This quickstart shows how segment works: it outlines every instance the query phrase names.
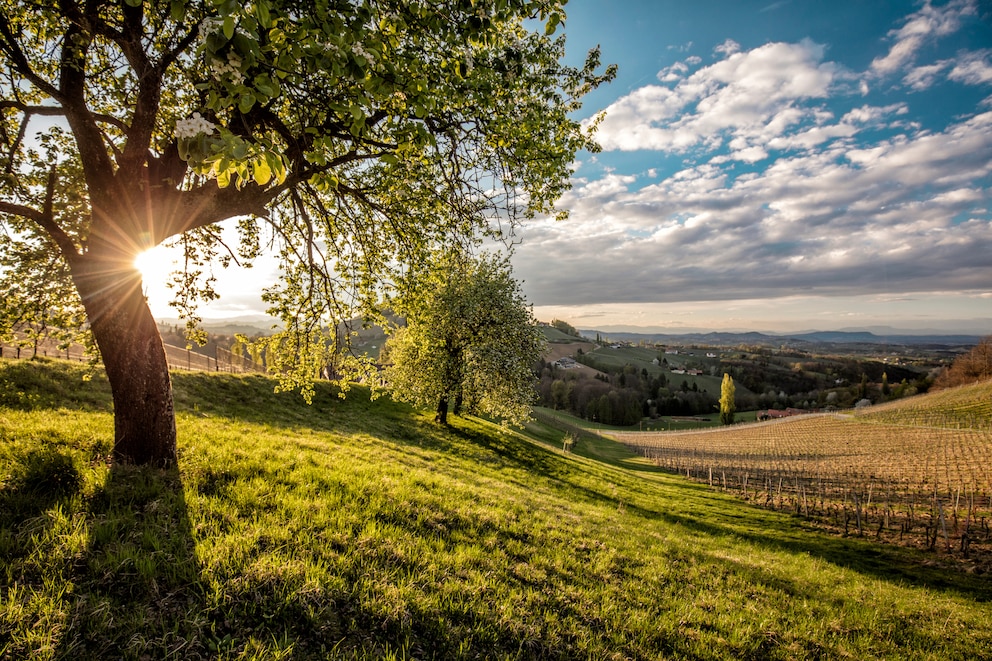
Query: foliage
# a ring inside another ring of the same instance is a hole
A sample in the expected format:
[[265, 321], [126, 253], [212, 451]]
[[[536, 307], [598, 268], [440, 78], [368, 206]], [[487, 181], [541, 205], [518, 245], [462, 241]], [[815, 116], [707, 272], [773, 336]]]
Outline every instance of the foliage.
[[719, 403], [721, 423], [725, 425], [733, 424], [736, 407], [735, 394], [735, 386], [732, 378], [729, 374], [724, 373], [721, 389], [721, 395]]
[[581, 337], [579, 331], [573, 326], [567, 322], [559, 319], [554, 319], [550, 322], [552, 327], [567, 335], [577, 337]]
[[[631, 362], [616, 364], [603, 359], [601, 350], [581, 355], [582, 362], [597, 365], [603, 372], [594, 377], [572, 370], [562, 369], [548, 363], [542, 365], [538, 387], [539, 402], [544, 406], [570, 412], [584, 419], [609, 425], [626, 426], [637, 424], [643, 417], [651, 415], [695, 415], [712, 413], [718, 401], [698, 385], [714, 378], [708, 376], [692, 377], [692, 387], [686, 380], [684, 388], [674, 387], [661, 369], [644, 367], [639, 369]], [[626, 359], [625, 354], [618, 357], [618, 361]]]
[[396, 329], [386, 344], [383, 359], [387, 366], [385, 379], [395, 398], [422, 406], [438, 407], [439, 419], [443, 423], [449, 402], [470, 412], [480, 412], [514, 423], [520, 423], [528, 417], [535, 381], [533, 366], [539, 361], [545, 346], [545, 341], [511, 273], [509, 263], [491, 254], [473, 259], [457, 249], [437, 254], [433, 261], [408, 275], [405, 294], [394, 301], [395, 311], [405, 318], [406, 327]]
[[966, 354], [956, 359], [952, 365], [938, 376], [934, 383], [935, 389], [948, 388], [992, 379], [992, 336], [984, 338], [972, 349]]
[[[6, 292], [0, 302], [0, 341], [10, 344], [35, 347], [44, 340], [54, 341], [61, 350], [75, 342], [87, 342], [89, 336], [84, 329], [85, 314], [69, 277], [68, 266], [49, 242], [42, 240], [18, 241], [11, 234], [0, 232], [0, 291]], [[88, 346], [91, 351], [96, 347]]]
[[[547, 214], [562, 217], [553, 204], [569, 184], [570, 166], [578, 150], [598, 148], [574, 115], [582, 96], [615, 75], [612, 66], [601, 72], [598, 51], [591, 51], [581, 69], [560, 64], [565, 38], [553, 36], [565, 17], [561, 0], [318, 1], [301, 6], [289, 0], [225, 0], [58, 3], [0, 0], [0, 177], [0, 222], [6, 281], [52, 283], [51, 287], [14, 288], [0, 302], [3, 331], [15, 321], [79, 328], [83, 306], [118, 398], [126, 398], [125, 375], [144, 368], [157, 410], [147, 415], [161, 419], [161, 448], [175, 447], [162, 350], [152, 350], [154, 329], [133, 263], [136, 254], [167, 241], [184, 249], [185, 266], [173, 279], [176, 309], [195, 327], [197, 303], [215, 298], [212, 269], [235, 260], [249, 263], [265, 249], [278, 253], [283, 277], [262, 296], [284, 329], [267, 347], [283, 388], [307, 387], [327, 357], [326, 329], [362, 310], [372, 315], [401, 266], [419, 262], [441, 243], [513, 236], [521, 219]], [[138, 415], [140, 405], [121, 399], [118, 403], [118, 417]], [[237, 218], [237, 241], [224, 236], [219, 223]]]
[[[548, 436], [548, 449], [476, 419], [459, 419], [446, 428], [385, 397], [371, 402], [361, 388], [343, 402], [329, 384], [319, 382], [312, 407], [288, 393], [273, 394], [273, 379], [176, 373], [175, 384], [183, 457], [179, 471], [109, 466], [106, 459], [113, 430], [106, 385], [80, 396], [103, 398], [99, 412], [44, 406], [28, 411], [0, 408], [0, 498], [15, 495], [7, 480], [40, 437], [73, 459], [83, 480], [78, 494], [53, 500], [34, 497], [15, 522], [9, 509], [0, 506], [0, 657], [52, 660], [100, 658], [489, 659], [979, 658], [992, 644], [987, 575], [962, 574], [934, 564], [932, 555], [808, 530], [787, 514], [758, 509], [631, 461], [626, 470], [580, 457], [561, 453], [561, 432]], [[64, 365], [66, 382], [78, 382], [81, 368]], [[79, 388], [84, 392], [105, 379], [96, 377]], [[13, 365], [0, 361], [0, 378]]]

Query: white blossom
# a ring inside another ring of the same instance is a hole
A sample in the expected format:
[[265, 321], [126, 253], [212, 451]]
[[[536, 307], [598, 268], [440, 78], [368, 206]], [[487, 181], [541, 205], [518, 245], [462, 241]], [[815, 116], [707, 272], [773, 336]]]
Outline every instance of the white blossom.
[[210, 64], [210, 69], [215, 80], [220, 80], [229, 75], [235, 84], [239, 84], [243, 82], [245, 78], [241, 70], [243, 62], [241, 57], [231, 50], [227, 55], [227, 61], [217, 60], [213, 60]]
[[363, 58], [369, 63], [373, 62], [373, 58], [371, 54], [367, 51], [364, 48], [359, 42], [355, 42], [352, 46], [352, 51], [354, 54]]
[[214, 124], [202, 117], [199, 112], [194, 112], [190, 118], [176, 121], [175, 134], [177, 138], [193, 138], [202, 133], [208, 135], [212, 134], [216, 128]]
[[205, 41], [209, 34], [213, 33], [221, 29], [223, 25], [223, 19], [219, 18], [208, 18], [203, 20], [198, 29], [198, 35], [201, 41]]

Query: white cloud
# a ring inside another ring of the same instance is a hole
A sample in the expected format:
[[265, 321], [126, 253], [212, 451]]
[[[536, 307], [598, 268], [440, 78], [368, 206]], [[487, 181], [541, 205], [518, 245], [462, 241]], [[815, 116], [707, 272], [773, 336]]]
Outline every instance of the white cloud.
[[976, 85], [992, 83], [992, 62], [990, 62], [992, 51], [988, 50], [978, 51], [979, 52], [968, 53], [961, 57], [950, 72], [948, 77], [952, 80], [971, 85]]
[[729, 38], [714, 48], [714, 52], [729, 56], [740, 51], [740, 44]]
[[894, 42], [887, 54], [872, 61], [871, 69], [875, 74], [883, 76], [896, 72], [910, 65], [914, 60], [919, 50], [929, 42], [950, 34], [958, 30], [963, 16], [977, 14], [974, 0], [953, 0], [944, 6], [935, 8], [928, 0], [920, 10], [907, 17], [906, 22], [901, 28], [890, 31], [888, 35]]
[[798, 44], [770, 43], [747, 52], [734, 52], [724, 59], [687, 75], [689, 67], [682, 63], [670, 66], [658, 73], [662, 81], [676, 83], [674, 87], [644, 86], [608, 106], [597, 136], [604, 149], [631, 151], [644, 149], [683, 152], [698, 145], [717, 146], [728, 138], [741, 137], [752, 147], [758, 142], [775, 137], [810, 111], [798, 109], [795, 104], [804, 100], [826, 98], [839, 73], [839, 67], [831, 62], [823, 62], [824, 48], [810, 41], [804, 41]]
[[[822, 297], [936, 291], [988, 291], [988, 256], [992, 251], [992, 160], [992, 97], [937, 126], [928, 115], [926, 90], [942, 77], [973, 86], [992, 81], [992, 51], [960, 51], [952, 58], [927, 64], [919, 56], [924, 45], [959, 28], [961, 17], [976, 10], [973, 2], [953, 1], [939, 8], [925, 4], [890, 35], [893, 42], [886, 55], [875, 60], [873, 72], [895, 71], [906, 86], [921, 93], [900, 98], [890, 89], [884, 106], [870, 102], [872, 73], [859, 79], [845, 67], [825, 59], [825, 47], [814, 42], [770, 43], [747, 51], [729, 40], [716, 49], [723, 57], [710, 65], [687, 59], [659, 71], [661, 83], [632, 91], [609, 106], [597, 137], [605, 150], [603, 162], [637, 162], [638, 179], [611, 172], [600, 182], [579, 182], [562, 203], [573, 212], [569, 223], [544, 225], [528, 237], [513, 260], [518, 274], [528, 281], [528, 297], [536, 304], [666, 305], [691, 300], [779, 299], [804, 292]], [[609, 151], [638, 151], [636, 155], [610, 155]], [[651, 149], [658, 152], [659, 164], [649, 162]]]
[[891, 114], [902, 115], [908, 113], [908, 108], [906, 104], [901, 102], [883, 107], [864, 105], [859, 108], [853, 109], [844, 115], [842, 119], [842, 123], [854, 123], [865, 124], [876, 123]]
[[792, 139], [794, 151], [749, 174], [732, 177], [732, 159], [757, 146], [738, 136], [731, 139], [738, 152], [687, 167], [646, 185], [613, 175], [604, 186], [578, 185], [566, 201], [573, 213], [569, 223], [544, 225], [538, 233], [529, 233], [514, 260], [518, 274], [528, 281], [528, 297], [536, 304], [642, 303], [786, 296], [800, 292], [833, 295], [939, 290], [987, 290], [988, 255], [992, 249], [992, 226], [986, 210], [991, 202], [992, 111], [964, 119], [942, 131], [901, 133], [855, 147], [845, 138], [860, 126], [884, 123], [906, 111], [900, 103], [882, 107], [863, 106], [847, 113], [837, 124], [821, 117], [822, 124], [779, 139]]
[[950, 60], [943, 60], [934, 64], [915, 67], [909, 71], [903, 79], [904, 84], [917, 91], [921, 91], [930, 87], [936, 80], [939, 75], [943, 72], [952, 64]]
[[684, 78], [689, 69], [688, 65], [684, 62], [678, 62], [659, 71], [657, 75], [658, 80], [662, 82], [676, 82]]

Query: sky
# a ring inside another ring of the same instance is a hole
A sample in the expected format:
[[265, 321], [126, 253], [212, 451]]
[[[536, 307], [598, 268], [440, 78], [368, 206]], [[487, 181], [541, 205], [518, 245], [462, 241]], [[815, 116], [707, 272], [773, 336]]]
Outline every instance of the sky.
[[[558, 204], [571, 212], [568, 221], [538, 220], [524, 225], [511, 262], [538, 320], [563, 319], [584, 330], [756, 330], [776, 332], [891, 328], [914, 331], [992, 333], [992, 1], [977, 0], [921, 2], [871, 0], [724, 0], [572, 0], [566, 7], [567, 60], [579, 65], [588, 49], [599, 44], [604, 62], [620, 66], [616, 81], [588, 95], [577, 118], [586, 122], [605, 112], [597, 134], [601, 153], [581, 153], [573, 165], [573, 187]], [[229, 316], [263, 309], [246, 286], [250, 278], [234, 277], [204, 316]]]

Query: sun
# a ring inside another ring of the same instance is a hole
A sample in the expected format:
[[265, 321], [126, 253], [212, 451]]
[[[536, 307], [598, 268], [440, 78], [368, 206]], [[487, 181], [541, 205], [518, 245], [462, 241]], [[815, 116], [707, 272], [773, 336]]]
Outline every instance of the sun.
[[136, 269], [141, 273], [143, 282], [147, 285], [156, 285], [164, 283], [172, 272], [177, 268], [176, 250], [161, 246], [157, 246], [137, 255], [133, 262]]

